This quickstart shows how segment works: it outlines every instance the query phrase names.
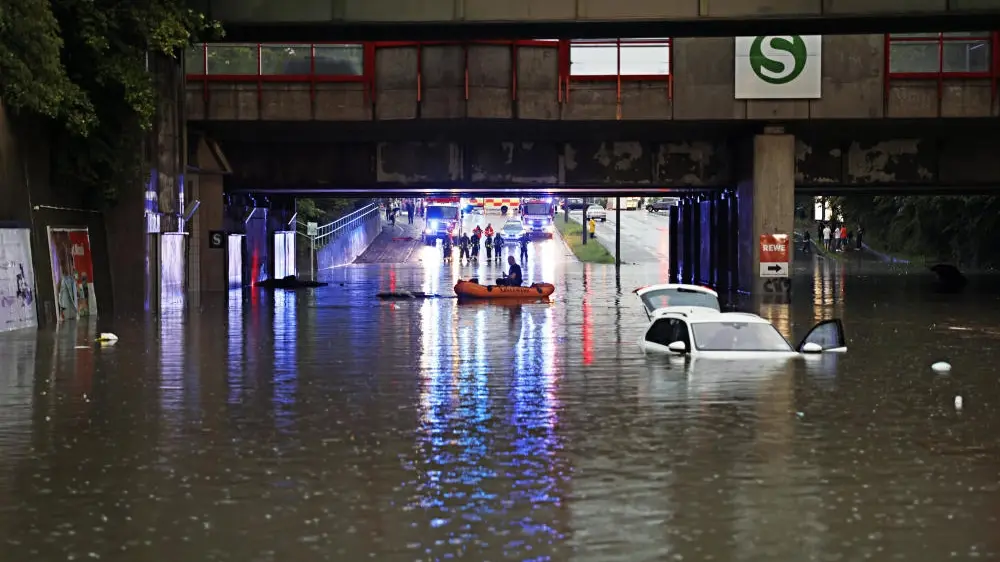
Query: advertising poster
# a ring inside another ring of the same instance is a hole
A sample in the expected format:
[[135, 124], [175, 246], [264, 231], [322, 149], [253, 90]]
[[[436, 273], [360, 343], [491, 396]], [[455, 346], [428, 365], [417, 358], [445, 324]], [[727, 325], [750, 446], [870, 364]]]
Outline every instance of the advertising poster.
[[0, 331], [8, 331], [37, 326], [34, 292], [35, 283], [30, 246], [30, 233], [29, 229], [3, 228], [0, 231]]
[[93, 270], [88, 230], [84, 228], [69, 229], [49, 227], [48, 232], [52, 266], [55, 299], [58, 320], [61, 321], [97, 315], [97, 305], [93, 281]]

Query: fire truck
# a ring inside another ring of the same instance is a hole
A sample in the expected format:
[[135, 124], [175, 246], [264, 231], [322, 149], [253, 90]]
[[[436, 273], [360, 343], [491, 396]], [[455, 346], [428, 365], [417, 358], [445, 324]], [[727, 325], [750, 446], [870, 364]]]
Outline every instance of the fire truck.
[[460, 236], [461, 232], [461, 202], [460, 197], [433, 197], [424, 199], [424, 223], [423, 241], [427, 244], [434, 244], [437, 239], [443, 238], [447, 235]]
[[530, 236], [543, 236], [551, 238], [554, 234], [554, 229], [553, 214], [554, 208], [551, 199], [528, 199], [520, 202], [520, 210], [523, 226], [526, 233]]

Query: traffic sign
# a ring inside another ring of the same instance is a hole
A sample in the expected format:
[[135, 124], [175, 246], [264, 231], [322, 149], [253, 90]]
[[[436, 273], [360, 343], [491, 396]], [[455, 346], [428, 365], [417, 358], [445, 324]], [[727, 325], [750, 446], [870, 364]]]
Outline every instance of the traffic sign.
[[790, 273], [789, 264], [789, 236], [785, 234], [761, 234], [759, 244], [759, 276], [765, 278], [788, 277]]
[[318, 235], [318, 223], [314, 222], [307, 222], [307, 236], [314, 237]]
[[208, 240], [210, 249], [221, 249], [225, 247], [226, 234], [225, 231], [220, 231], [214, 230], [209, 232]]

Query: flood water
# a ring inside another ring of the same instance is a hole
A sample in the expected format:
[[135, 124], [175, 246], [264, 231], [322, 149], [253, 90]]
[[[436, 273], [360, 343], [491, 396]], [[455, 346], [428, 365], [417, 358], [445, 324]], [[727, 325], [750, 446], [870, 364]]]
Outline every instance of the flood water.
[[[465, 305], [450, 299], [389, 303], [372, 298], [377, 289], [416, 289], [447, 294], [460, 266], [423, 265], [346, 267], [331, 273], [331, 286], [312, 292], [246, 292], [206, 299], [200, 310], [168, 312], [151, 322], [110, 320], [0, 338], [0, 561], [112, 560], [116, 561], [527, 560], [645, 561], [964, 560], [1000, 558], [1000, 376], [1000, 300], [977, 283], [964, 295], [935, 295], [925, 290], [925, 279], [841, 268], [839, 263], [802, 264], [792, 305], [761, 305], [758, 310], [794, 341], [819, 319], [844, 318], [850, 350], [846, 355], [785, 362], [697, 363], [640, 354], [636, 343], [646, 322], [632, 289], [664, 279], [662, 267], [624, 267], [618, 296], [613, 266], [587, 266], [554, 259], [525, 273], [555, 280], [557, 292], [551, 304]], [[96, 330], [118, 332], [119, 344], [103, 349], [90, 343]], [[954, 363], [950, 375], [933, 374], [928, 366], [941, 358]]]

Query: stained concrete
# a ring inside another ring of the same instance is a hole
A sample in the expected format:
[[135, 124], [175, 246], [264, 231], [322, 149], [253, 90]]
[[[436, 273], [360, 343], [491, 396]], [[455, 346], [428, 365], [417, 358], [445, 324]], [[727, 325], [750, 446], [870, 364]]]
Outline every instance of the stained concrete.
[[[939, 98], [937, 81], [892, 80], [885, 89], [884, 35], [824, 36], [822, 98], [813, 100], [734, 100], [734, 38], [678, 38], [673, 40], [673, 92], [665, 79], [645, 82], [591, 80], [576, 78], [560, 84], [557, 47], [515, 47], [500, 45], [451, 45], [415, 47], [407, 46], [379, 47], [375, 53], [374, 101], [365, 95], [363, 84], [316, 85], [313, 92], [309, 84], [189, 83], [185, 99], [191, 120], [343, 121], [488, 118], [495, 119], [586, 121], [744, 120], [795, 121], [838, 119], [891, 119], [949, 117], [989, 117], [998, 115], [989, 79], [946, 80]], [[468, 87], [466, 91], [466, 57], [468, 61]], [[423, 77], [418, 85], [417, 68]]]
[[327, 22], [357, 23], [472, 22], [528, 22], [532, 21], [569, 22], [631, 20], [696, 20], [703, 18], [744, 20], [759, 17], [793, 16], [820, 18], [843, 14], [858, 15], [902, 14], [913, 13], [942, 14], [967, 10], [997, 8], [986, 0], [827, 0], [712, 0], [673, 2], [654, 0], [520, 0], [495, 1], [489, 0], [289, 0], [279, 3], [249, 3], [239, 0], [202, 0], [210, 14], [224, 22], [254, 22], [267, 23], [290, 22], [316, 23]]
[[[684, 141], [487, 141], [464, 143], [446, 141], [359, 143], [222, 142], [235, 172], [224, 181], [230, 189], [262, 189], [357, 188], [398, 185], [491, 187], [565, 184], [579, 186], [644, 186], [721, 188], [733, 186], [744, 174], [739, 174], [741, 132], [723, 137]], [[794, 152], [794, 180], [799, 189], [897, 188], [918, 189], [933, 187], [962, 189], [1000, 184], [1000, 166], [995, 165], [995, 155], [1000, 146], [1000, 136], [994, 134], [879, 137], [875, 136], [849, 136], [850, 130], [838, 136], [821, 133], [797, 137]]]

